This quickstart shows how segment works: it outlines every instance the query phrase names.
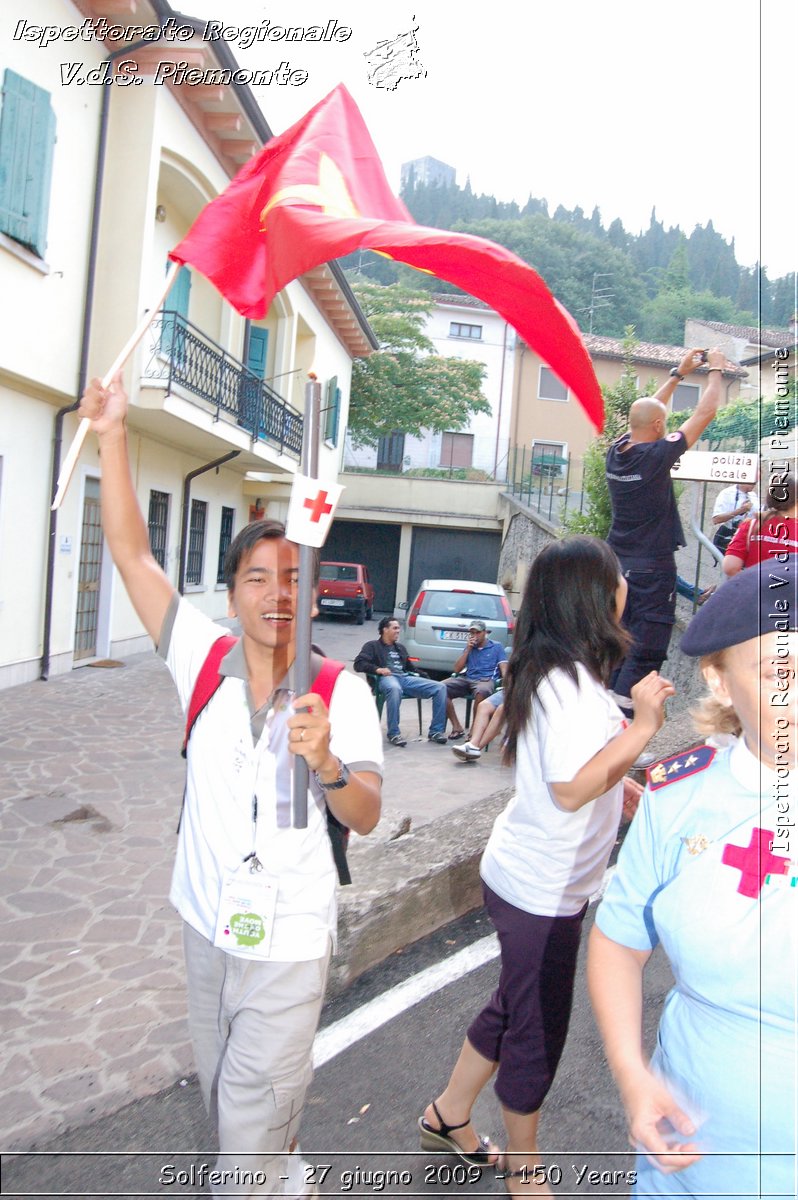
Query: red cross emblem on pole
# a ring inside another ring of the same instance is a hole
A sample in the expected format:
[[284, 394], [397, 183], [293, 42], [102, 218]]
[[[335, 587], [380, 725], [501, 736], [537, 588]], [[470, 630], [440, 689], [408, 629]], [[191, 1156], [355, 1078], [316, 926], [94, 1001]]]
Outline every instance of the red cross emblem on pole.
[[333, 505], [327, 502], [328, 493], [321, 490], [313, 500], [309, 498], [304, 500], [304, 507], [311, 510], [310, 521], [318, 523], [323, 515], [328, 515], [332, 511]]
[[783, 875], [787, 873], [789, 866], [789, 859], [774, 855], [771, 851], [774, 835], [772, 831], [753, 828], [748, 847], [726, 844], [723, 849], [721, 862], [741, 871], [741, 878], [736, 890], [742, 895], [753, 898], [759, 896], [765, 877], [769, 874]]

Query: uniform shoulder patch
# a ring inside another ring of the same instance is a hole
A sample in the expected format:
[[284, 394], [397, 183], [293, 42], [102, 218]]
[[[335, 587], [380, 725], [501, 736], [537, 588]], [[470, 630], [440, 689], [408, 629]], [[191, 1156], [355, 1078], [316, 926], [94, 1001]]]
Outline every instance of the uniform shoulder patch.
[[681, 436], [680, 432], [676, 431], [666, 435], [666, 440], [671, 442], [675, 442], [679, 440]]
[[683, 753], [666, 759], [647, 769], [647, 779], [650, 790], [657, 790], [671, 783], [683, 780], [706, 769], [715, 757], [716, 749], [708, 744], [694, 747]]

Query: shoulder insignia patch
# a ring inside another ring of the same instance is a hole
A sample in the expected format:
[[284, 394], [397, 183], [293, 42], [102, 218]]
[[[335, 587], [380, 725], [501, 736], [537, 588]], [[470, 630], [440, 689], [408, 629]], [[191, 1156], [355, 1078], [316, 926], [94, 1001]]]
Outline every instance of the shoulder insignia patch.
[[676, 431], [666, 435], [666, 440], [671, 442], [675, 442], [679, 440], [681, 436], [680, 432]]
[[647, 769], [647, 779], [649, 788], [653, 791], [677, 781], [683, 780], [706, 769], [714, 759], [716, 752], [715, 748], [708, 745], [703, 745], [692, 748], [683, 753], [664, 760]]

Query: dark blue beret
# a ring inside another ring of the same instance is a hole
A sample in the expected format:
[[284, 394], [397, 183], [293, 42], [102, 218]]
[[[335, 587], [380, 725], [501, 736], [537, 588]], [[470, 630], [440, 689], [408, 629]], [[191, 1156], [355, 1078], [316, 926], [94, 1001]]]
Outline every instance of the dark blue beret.
[[701, 656], [778, 631], [798, 630], [798, 564], [792, 555], [784, 564], [773, 558], [756, 566], [744, 569], [719, 588], [697, 612], [690, 623], [681, 641], [681, 651], [690, 656]]

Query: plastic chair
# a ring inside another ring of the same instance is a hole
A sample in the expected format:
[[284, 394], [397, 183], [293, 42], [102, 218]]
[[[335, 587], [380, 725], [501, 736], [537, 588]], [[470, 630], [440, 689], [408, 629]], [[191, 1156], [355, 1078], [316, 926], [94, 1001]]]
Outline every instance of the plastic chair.
[[[375, 700], [378, 715], [378, 719], [381, 719], [386, 697], [379, 687], [379, 676], [372, 674], [367, 674], [366, 678]], [[419, 735], [421, 736], [423, 732], [422, 701], [422, 697], [416, 697], [418, 715]], [[414, 697], [407, 697], [403, 696], [402, 699], [414, 699]]]

